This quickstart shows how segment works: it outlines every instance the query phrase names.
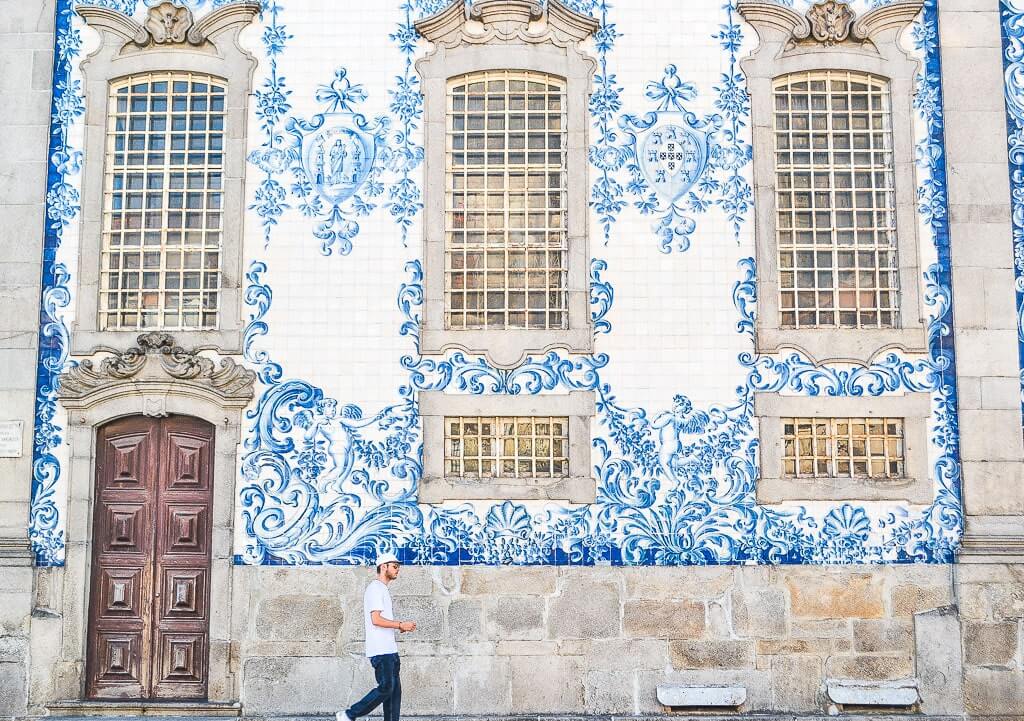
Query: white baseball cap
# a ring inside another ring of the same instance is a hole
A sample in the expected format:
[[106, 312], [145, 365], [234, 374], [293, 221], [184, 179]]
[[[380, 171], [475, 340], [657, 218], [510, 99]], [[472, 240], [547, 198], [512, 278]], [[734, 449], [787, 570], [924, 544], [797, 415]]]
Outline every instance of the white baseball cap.
[[386, 552], [378, 555], [375, 562], [375, 566], [378, 568], [383, 565], [389, 563], [401, 563], [394, 553]]

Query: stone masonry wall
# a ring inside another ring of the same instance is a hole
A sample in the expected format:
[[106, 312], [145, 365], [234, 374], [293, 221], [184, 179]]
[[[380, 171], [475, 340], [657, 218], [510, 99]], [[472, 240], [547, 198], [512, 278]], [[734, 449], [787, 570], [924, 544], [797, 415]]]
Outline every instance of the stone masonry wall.
[[43, 228], [54, 18], [54, 0], [0, 0], [0, 98], [4, 109], [3, 130], [0, 134], [0, 361], [0, 420], [23, 422], [21, 456], [0, 458], [0, 718], [25, 713], [28, 696], [28, 657], [33, 572], [27, 534], [32, 472], [32, 434], [34, 414], [41, 257]]
[[981, 564], [956, 566], [958, 602], [963, 632], [964, 698], [966, 709], [970, 714], [1005, 714], [1019, 719], [1024, 715], [1024, 617], [1024, 565]]
[[[786, 567], [678, 568], [405, 568], [392, 588], [398, 617], [417, 621], [420, 630], [401, 638], [404, 710], [408, 714], [492, 714], [549, 713], [638, 714], [665, 712], [654, 696], [658, 683], [737, 684], [747, 687], [748, 699], [741, 712], [825, 712], [824, 681], [828, 678], [875, 680], [919, 677], [924, 714], [961, 714], [961, 640], [954, 603], [963, 598], [963, 643], [967, 705], [972, 714], [1021, 714], [1024, 707], [1021, 619], [1024, 614], [1024, 568], [1000, 566], [904, 566], [884, 568]], [[361, 592], [372, 576], [369, 569], [240, 567], [235, 570], [236, 648], [241, 699], [247, 714], [327, 713], [349, 704], [373, 684], [369, 665], [363, 658]], [[961, 575], [961, 586], [953, 586], [953, 573]]]

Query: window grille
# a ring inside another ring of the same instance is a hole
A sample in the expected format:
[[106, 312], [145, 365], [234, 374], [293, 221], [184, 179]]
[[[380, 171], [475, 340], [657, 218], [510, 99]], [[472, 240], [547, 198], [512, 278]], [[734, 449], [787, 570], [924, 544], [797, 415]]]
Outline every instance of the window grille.
[[468, 478], [546, 478], [569, 477], [568, 444], [568, 417], [458, 417], [445, 417], [446, 476]]
[[791, 417], [782, 419], [783, 437], [783, 477], [836, 478], [850, 477], [873, 478], [901, 478], [905, 476], [904, 437], [904, 420], [900, 418], [808, 418]]
[[497, 70], [459, 76], [449, 80], [447, 123], [446, 261], [445, 322], [448, 329], [483, 329], [506, 328], [557, 329], [567, 328], [566, 137], [565, 80], [543, 73]]
[[774, 84], [777, 203], [781, 327], [891, 328], [898, 325], [898, 274], [891, 113], [888, 81], [871, 75], [844, 71], [797, 72], [777, 79]]
[[100, 329], [162, 328], [167, 329], [216, 329], [220, 282], [224, 152], [225, 82], [207, 75], [164, 72], [133, 76], [112, 84], [109, 103], [101, 258]]

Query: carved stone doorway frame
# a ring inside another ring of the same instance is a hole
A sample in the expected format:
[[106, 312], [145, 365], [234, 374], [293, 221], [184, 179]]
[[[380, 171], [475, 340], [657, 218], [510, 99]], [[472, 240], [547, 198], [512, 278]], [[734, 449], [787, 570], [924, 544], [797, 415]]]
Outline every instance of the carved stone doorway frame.
[[67, 437], [70, 448], [66, 534], [66, 560], [63, 569], [39, 569], [52, 574], [48, 582], [38, 583], [36, 605], [50, 608], [60, 620], [59, 644], [51, 641], [33, 648], [34, 667], [51, 671], [54, 685], [36, 701], [43, 704], [84, 698], [92, 548], [97, 428], [110, 421], [130, 415], [162, 416], [176, 414], [201, 418], [215, 427], [209, 626], [209, 702], [237, 701], [239, 694], [231, 659], [231, 626], [232, 548], [237, 459], [243, 409], [252, 401], [255, 374], [228, 358], [217, 359], [178, 347], [168, 333], [153, 332], [139, 335], [136, 346], [96, 361], [84, 360], [61, 376], [59, 399], [69, 413]]

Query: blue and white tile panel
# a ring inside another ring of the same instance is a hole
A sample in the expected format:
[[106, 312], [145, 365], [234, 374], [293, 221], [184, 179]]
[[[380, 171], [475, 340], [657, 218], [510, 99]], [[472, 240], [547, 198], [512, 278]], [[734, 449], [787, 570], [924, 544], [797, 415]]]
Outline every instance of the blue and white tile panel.
[[[599, 63], [590, 107], [591, 307], [596, 336], [594, 355], [546, 354], [504, 371], [461, 352], [426, 359], [417, 352], [422, 305], [423, 107], [413, 62], [427, 50], [412, 22], [443, 8], [442, 0], [401, 0], [360, 13], [332, 0], [265, 0], [260, 23], [242, 36], [259, 60], [249, 127], [245, 254], [247, 315], [244, 358], [259, 374], [258, 400], [248, 409], [237, 483], [236, 562], [247, 564], [360, 564], [380, 548], [394, 548], [408, 562], [439, 564], [649, 564], [950, 562], [961, 535], [962, 519], [936, 0], [930, 0], [906, 47], [923, 60], [916, 103], [919, 218], [929, 326], [927, 355], [884, 354], [867, 367], [819, 365], [797, 355], [755, 355], [752, 338], [756, 305], [749, 107], [739, 61], [757, 42], [729, 2], [705, 0], [608, 4], [607, 0], [571, 0], [572, 8], [596, 16], [602, 27], [588, 47]], [[592, 430], [597, 502], [583, 507], [534, 502], [416, 503], [423, 458], [415, 392], [428, 389], [471, 394], [525, 394], [593, 390], [599, 403]], [[799, 395], [868, 396], [931, 392], [930, 463], [936, 498], [925, 507], [878, 503], [756, 505], [758, 442], [752, 395], [761, 389]], [[62, 433], [68, 419], [54, 400], [54, 378], [66, 364], [77, 247], [83, 101], [78, 66], [89, 33], [71, 13], [71, 0], [59, 0], [38, 397], [32, 536], [40, 565], [60, 565], [63, 558], [67, 455]], [[672, 184], [662, 183], [636, 159], [658, 130], [690, 148], [698, 162]], [[336, 174], [331, 161], [344, 147], [351, 174]], [[144, 2], [104, 0], [124, 12], [143, 12]], [[223, 3], [190, 0], [197, 15]]]

